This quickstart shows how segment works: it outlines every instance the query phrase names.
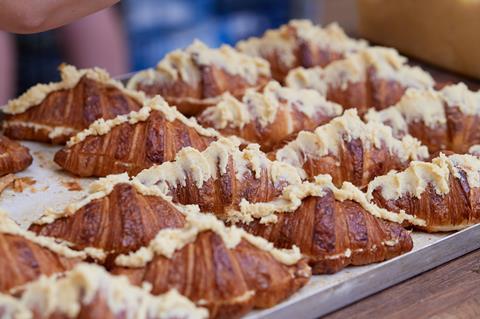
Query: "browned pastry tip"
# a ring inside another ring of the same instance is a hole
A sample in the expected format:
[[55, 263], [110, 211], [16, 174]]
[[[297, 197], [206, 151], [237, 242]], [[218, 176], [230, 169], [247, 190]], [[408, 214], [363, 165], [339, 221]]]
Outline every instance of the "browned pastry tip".
[[213, 231], [204, 231], [197, 235], [196, 239], [182, 248], [174, 252], [170, 259], [161, 255], [155, 255], [152, 260], [142, 267], [138, 268], [117, 267], [112, 269], [112, 273], [124, 275], [128, 277], [132, 283], [139, 285], [145, 281], [152, 283], [152, 294], [162, 293], [173, 287], [177, 287], [179, 292], [195, 302], [199, 302], [208, 309], [211, 318], [238, 318], [254, 308], [265, 308], [270, 307], [280, 302], [305, 285], [310, 276], [310, 269], [304, 260], [300, 260], [291, 265], [284, 264], [275, 259], [269, 252], [260, 249], [245, 240], [241, 240], [234, 248], [228, 248], [221, 237]]
[[413, 160], [422, 160], [428, 158], [428, 149], [417, 140], [408, 135], [399, 140], [393, 136], [391, 128], [379, 123], [364, 123], [358, 116], [355, 110], [347, 110], [342, 116], [335, 118], [327, 124], [320, 126], [313, 132], [301, 131], [295, 139], [276, 151], [274, 156], [277, 160], [282, 161], [303, 169], [310, 178], [320, 174], [330, 174], [333, 178], [335, 185], [340, 186], [344, 181], [348, 181], [359, 187], [363, 187], [376, 176], [385, 174], [392, 169], [396, 170], [404, 168]]
[[168, 103], [176, 106], [180, 112], [188, 116], [198, 114], [207, 107], [216, 104], [221, 94], [228, 92], [236, 97], [241, 98], [248, 87], [259, 90], [270, 80], [270, 71], [268, 62], [258, 58], [253, 58], [241, 53], [226, 45], [216, 49], [209, 48], [204, 44], [197, 40], [184, 50], [177, 50], [170, 53], [157, 65], [156, 69], [151, 69], [137, 73], [129, 82], [128, 87], [145, 92], [149, 96], [162, 95]]
[[196, 117], [202, 126], [211, 127], [219, 131], [223, 136], [237, 136], [247, 141], [260, 144], [263, 151], [270, 151], [274, 145], [278, 144], [288, 136], [302, 130], [312, 130], [318, 126], [327, 122], [333, 118], [340, 115], [343, 111], [340, 105], [327, 101], [324, 97], [314, 90], [281, 87], [278, 82], [270, 81], [261, 92], [248, 89], [242, 99], [238, 99], [228, 94], [223, 95], [218, 104], [210, 107]]
[[[111, 262], [117, 255], [136, 250], [150, 242], [160, 229], [182, 227], [184, 223], [184, 216], [172, 204], [161, 197], [144, 195], [131, 184], [127, 183], [119, 183], [114, 185], [109, 193], [102, 194], [103, 190], [100, 190], [91, 197], [96, 199], [89, 200], [82, 206], [74, 203], [65, 210], [64, 215], [47, 215], [31, 226], [30, 230], [38, 234], [68, 241], [73, 244], [72, 248], [80, 250], [90, 247], [97, 248], [107, 252], [107, 257], [104, 261], [105, 265], [111, 264]], [[96, 198], [98, 194], [103, 196]], [[54, 217], [53, 221], [48, 217]]]
[[144, 106], [141, 111], [129, 114], [124, 121], [117, 122], [118, 118], [106, 122], [102, 120], [95, 122], [85, 131], [72, 138], [66, 146], [55, 154], [54, 161], [64, 169], [75, 175], [84, 177], [93, 176], [106, 176], [106, 175], [126, 172], [133, 175], [150, 166], [174, 159], [177, 152], [181, 149], [188, 146], [202, 150], [217, 138], [218, 134], [212, 130], [206, 130], [192, 121], [185, 118], [178, 112], [159, 99], [155, 99]]
[[480, 186], [478, 182], [478, 176], [480, 172], [480, 160], [476, 157], [468, 154], [462, 155], [455, 154], [447, 156], [442, 154], [430, 162], [412, 162], [408, 168], [401, 172], [388, 174], [377, 178], [368, 185], [368, 195], [371, 201], [382, 207], [399, 214], [408, 214], [424, 221], [420, 224], [414, 225], [417, 229], [433, 232], [452, 231], [462, 229], [480, 222]]
[[26, 168], [30, 166], [33, 160], [28, 148], [24, 146], [17, 142], [13, 141], [6, 137], [0, 134], [0, 176], [25, 170]]
[[370, 108], [381, 110], [397, 103], [404, 94], [407, 88], [416, 88], [423, 89], [432, 88], [435, 82], [429, 74], [417, 67], [412, 67], [407, 64], [407, 59], [401, 56], [395, 50], [381, 47], [370, 47], [347, 55], [344, 59], [333, 62], [324, 68], [318, 67], [310, 69], [298, 68], [290, 72], [286, 79], [286, 84], [291, 87], [298, 88], [309, 88], [317, 90], [331, 101], [338, 103], [346, 108], [356, 108], [361, 115], [365, 114]]
[[42, 238], [36, 237], [33, 233], [24, 231], [2, 212], [0, 215], [0, 256], [0, 269], [2, 269], [0, 277], [0, 292], [7, 292], [12, 288], [17, 287], [35, 279], [42, 275], [49, 275], [63, 272], [71, 268], [82, 259], [86, 257], [84, 253], [72, 251], [67, 247], [47, 238]]
[[380, 122], [392, 127], [394, 134], [398, 137], [409, 134], [423, 142], [432, 153], [447, 150], [457, 153], [466, 153], [471, 146], [480, 143], [480, 133], [477, 128], [480, 122], [480, 92], [470, 91], [464, 83], [448, 85], [439, 91], [430, 90], [409, 89], [398, 103], [381, 111], [370, 110], [365, 117], [368, 121]]
[[254, 56], [259, 56], [267, 60], [270, 64], [273, 78], [278, 81], [282, 82], [290, 70], [298, 66], [309, 68], [316, 66], [325, 66], [332, 62], [343, 58], [346, 53], [359, 50], [366, 47], [365, 41], [350, 39], [337, 24], [331, 24], [324, 27], [313, 25], [309, 20], [293, 20], [288, 23], [275, 30], [268, 30], [261, 38], [252, 38], [242, 41], [237, 44], [237, 48], [241, 51]]
[[125, 89], [121, 83], [113, 80], [105, 71], [97, 68], [92, 69], [78, 70], [72, 66], [62, 65], [60, 69], [63, 81], [46, 85], [42, 84], [33, 87], [18, 99], [10, 101], [3, 110], [6, 115], [4, 126], [4, 134], [12, 138], [45, 142], [56, 144], [64, 144], [71, 136], [88, 127], [91, 123], [100, 118], [108, 119], [140, 109], [144, 98], [142, 94]]

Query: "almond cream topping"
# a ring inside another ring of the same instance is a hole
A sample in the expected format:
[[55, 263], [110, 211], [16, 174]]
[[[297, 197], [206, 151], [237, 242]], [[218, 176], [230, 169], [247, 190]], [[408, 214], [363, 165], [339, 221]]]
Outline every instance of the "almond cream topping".
[[254, 85], [260, 76], [270, 77], [270, 68], [268, 62], [260, 58], [252, 57], [239, 52], [227, 45], [223, 45], [219, 48], [214, 49], [208, 47], [199, 40], [195, 40], [190, 46], [183, 50], [176, 50], [168, 54], [157, 66], [155, 70], [148, 70], [137, 73], [128, 83], [128, 87], [133, 89], [137, 87], [138, 83], [152, 84], [156, 82], [171, 82], [180, 80], [189, 84], [195, 87], [200, 81], [200, 66], [215, 66], [220, 68], [232, 75], [237, 75], [243, 77], [249, 83]]
[[[230, 95], [225, 95], [220, 103], [204, 111], [201, 116], [213, 124], [216, 129], [223, 129], [227, 127], [234, 128], [240, 128], [253, 121], [258, 122], [263, 128], [274, 122], [278, 112], [283, 112], [291, 119], [287, 122], [293, 122], [294, 110], [299, 111], [309, 117], [314, 117], [318, 114], [332, 117], [340, 115], [342, 111], [342, 107], [335, 103], [327, 101], [324, 97], [314, 90], [302, 89], [296, 89], [281, 87], [279, 83], [275, 81], [271, 81], [265, 87], [262, 93], [252, 89], [248, 89], [241, 102]], [[289, 132], [293, 132], [293, 127], [291, 127]]]
[[9, 295], [4, 294], [0, 293], [0, 312], [3, 319], [33, 319], [33, 313], [20, 301]]
[[200, 213], [197, 206], [197, 208], [186, 213], [186, 224], [183, 228], [169, 229], [162, 229], [149, 244], [149, 245], [127, 255], [120, 255], [115, 259], [115, 263], [120, 266], [127, 267], [143, 267], [157, 255], [162, 255], [170, 259], [176, 251], [181, 249], [190, 243], [194, 242], [199, 234], [206, 231], [211, 231], [220, 236], [228, 249], [233, 249], [240, 243], [242, 239], [247, 241], [256, 247], [269, 253], [278, 261], [287, 265], [292, 265], [299, 261], [302, 257], [298, 247], [294, 246], [290, 249], [279, 249], [274, 247], [272, 243], [263, 238], [252, 235], [246, 232], [242, 229], [234, 226], [228, 227], [213, 215]]
[[239, 140], [228, 138], [222, 138], [217, 141], [210, 144], [208, 148], [202, 152], [189, 147], [182, 149], [176, 156], [175, 161], [163, 163], [144, 170], [133, 179], [149, 187], [157, 187], [163, 194], [168, 194], [171, 187], [186, 186], [187, 181], [187, 177], [191, 178], [196, 187], [201, 188], [205, 182], [212, 178], [217, 179], [219, 174], [223, 175], [227, 173], [227, 167], [230, 157], [233, 162], [233, 168], [235, 172], [236, 179], [243, 180], [245, 172], [250, 171], [255, 178], [260, 178], [263, 169], [266, 169], [270, 174], [271, 179], [273, 183], [284, 182], [292, 184], [301, 182], [301, 177], [297, 169], [287, 164], [269, 160], [264, 153], [260, 151], [258, 145], [254, 144], [249, 145], [241, 151], [239, 148]]
[[370, 122], [366, 124], [359, 118], [355, 109], [346, 110], [343, 116], [335, 118], [328, 123], [319, 127], [313, 132], [301, 131], [295, 140], [289, 143], [284, 147], [276, 152], [276, 159], [290, 164], [296, 167], [302, 167], [307, 158], [318, 158], [330, 154], [338, 156], [341, 147], [343, 142], [350, 142], [355, 139], [360, 139], [363, 145], [364, 149], [375, 148], [379, 149], [383, 146], [387, 148], [389, 152], [395, 154], [403, 161], [428, 158], [428, 149], [416, 139], [406, 135], [401, 141], [393, 137], [391, 128], [380, 123]]
[[238, 42], [237, 47], [239, 50], [253, 56], [257, 56], [268, 57], [274, 54], [278, 55], [282, 63], [287, 67], [292, 67], [296, 64], [295, 51], [302, 42], [306, 42], [325, 50], [331, 50], [337, 52], [344, 52], [358, 50], [367, 46], [366, 42], [362, 40], [354, 40], [348, 37], [340, 27], [334, 23], [323, 28], [312, 24], [310, 20], [292, 20], [287, 24], [282, 26], [278, 29], [272, 30], [267, 30], [261, 38], [250, 38], [244, 41]]
[[331, 63], [324, 68], [318, 67], [310, 69], [298, 68], [290, 72], [286, 79], [286, 84], [291, 87], [298, 88], [310, 88], [318, 91], [325, 96], [329, 86], [338, 87], [345, 90], [349, 83], [353, 83], [366, 81], [369, 68], [374, 68], [376, 77], [397, 82], [407, 87], [424, 88], [428, 88], [433, 87], [434, 83], [433, 79], [429, 74], [418, 67], [414, 67], [408, 66], [406, 58], [402, 56], [394, 49], [379, 47], [371, 47], [357, 52], [348, 54], [344, 59], [338, 60]]
[[99, 136], [104, 135], [111, 131], [115, 127], [124, 123], [135, 124], [139, 122], [147, 121], [152, 111], [160, 111], [168, 121], [172, 122], [178, 120], [187, 126], [195, 129], [200, 135], [212, 137], [220, 135], [214, 129], [207, 129], [200, 126], [196, 121], [186, 118], [184, 115], [177, 111], [175, 107], [171, 107], [158, 95], [151, 100], [147, 100], [142, 108], [138, 111], [133, 111], [128, 114], [118, 116], [109, 120], [99, 119], [94, 122], [86, 129], [78, 133], [67, 142], [67, 147], [70, 147], [84, 140], [89, 136]]
[[471, 155], [455, 155], [447, 156], [441, 154], [430, 162], [411, 162], [408, 168], [401, 172], [397, 172], [393, 171], [386, 175], [377, 177], [368, 184], [367, 198], [373, 199], [373, 192], [377, 189], [385, 200], [395, 200], [407, 195], [419, 198], [423, 195], [428, 185], [432, 186], [438, 195], [444, 195], [450, 192], [449, 183], [450, 175], [460, 179], [464, 172], [470, 187], [480, 187], [480, 159]]
[[20, 236], [59, 255], [69, 258], [77, 258], [84, 259], [88, 257], [91, 257], [97, 260], [102, 260], [106, 257], [101, 250], [89, 247], [90, 248], [80, 251], [76, 251], [69, 248], [72, 245], [66, 241], [60, 242], [54, 238], [36, 235], [35, 233], [23, 229], [10, 219], [5, 211], [0, 210], [0, 233]]
[[28, 109], [41, 103], [47, 96], [49, 94], [55, 91], [70, 89], [76, 86], [77, 84], [83, 76], [101, 83], [107, 85], [115, 87], [138, 101], [138, 102], [142, 103], [144, 99], [144, 94], [136, 91], [125, 89], [122, 83], [112, 79], [106, 71], [100, 68], [87, 69], [77, 70], [74, 66], [63, 64], [59, 67], [61, 77], [61, 81], [59, 82], [47, 84], [37, 84], [16, 99], [9, 101], [7, 105], [2, 108], [2, 112], [9, 114], [17, 114], [25, 112]]
[[455, 85], [450, 85], [445, 87], [441, 90], [441, 94], [446, 103], [450, 107], [459, 107], [462, 113], [469, 115], [480, 115], [480, 91], [474, 92], [469, 90], [467, 86], [463, 83], [459, 83]]
[[262, 223], [274, 223], [278, 220], [275, 214], [282, 213], [291, 213], [298, 209], [302, 204], [304, 199], [310, 196], [319, 197], [325, 196], [328, 192], [332, 192], [336, 200], [340, 201], [349, 200], [357, 202], [364, 209], [375, 217], [398, 223], [401, 223], [406, 220], [413, 224], [420, 225], [425, 225], [425, 221], [414, 216], [403, 213], [392, 213], [371, 203], [360, 189], [348, 182], [344, 183], [341, 188], [337, 188], [333, 183], [330, 175], [317, 175], [314, 182], [305, 182], [301, 184], [287, 186], [279, 198], [270, 202], [260, 203], [250, 203], [244, 199], [241, 203], [239, 211], [233, 211], [229, 212], [230, 221], [239, 222], [250, 223], [256, 218], [260, 218]]
[[25, 286], [20, 301], [26, 308], [36, 311], [46, 317], [56, 314], [61, 314], [71, 318], [76, 318], [83, 306], [91, 304], [99, 293], [110, 311], [116, 315], [120, 314], [124, 317], [133, 319], [152, 318], [184, 318], [199, 319], [208, 317], [208, 310], [201, 308], [197, 308], [191, 301], [179, 294], [176, 290], [172, 290], [167, 293], [157, 296], [151, 295], [147, 290], [131, 285], [126, 277], [110, 275], [106, 270], [99, 266], [92, 264], [79, 264], [72, 270], [66, 273], [65, 277], [41, 277], [37, 280]]

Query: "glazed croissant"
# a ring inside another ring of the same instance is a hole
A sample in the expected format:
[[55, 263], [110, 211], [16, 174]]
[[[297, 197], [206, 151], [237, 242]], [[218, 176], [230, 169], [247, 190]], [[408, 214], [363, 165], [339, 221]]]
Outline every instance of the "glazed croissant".
[[90, 194], [80, 201], [72, 204], [60, 213], [48, 212], [31, 226], [30, 230], [40, 235], [62, 239], [72, 243], [72, 248], [79, 250], [89, 247], [93, 247], [106, 252], [106, 258], [103, 263], [108, 266], [117, 255], [139, 249], [149, 243], [161, 229], [175, 227], [183, 227], [185, 218], [183, 214], [173, 205], [162, 197], [147, 195], [137, 189], [130, 181], [126, 174], [109, 176], [91, 185]]
[[53, 239], [35, 235], [34, 233], [21, 229], [17, 224], [8, 218], [3, 211], [0, 215], [0, 269], [2, 269], [0, 276], [0, 292], [7, 292], [13, 288], [24, 284], [37, 278], [42, 274], [47, 275], [66, 271], [72, 268], [77, 262], [88, 257], [93, 257], [84, 251], [74, 251], [70, 249], [64, 244], [58, 243]]
[[161, 230], [148, 246], [127, 255], [119, 255], [115, 261], [117, 265], [111, 271], [115, 274], [126, 275], [132, 283], [139, 285], [146, 281], [152, 285], [152, 294], [163, 293], [174, 287], [191, 300], [209, 309], [210, 318], [238, 318], [254, 308], [265, 308], [273, 306], [288, 297], [306, 284], [311, 274], [310, 268], [305, 262], [297, 249], [282, 250], [275, 248], [264, 239], [247, 233], [236, 227], [227, 227], [212, 215], [192, 211], [187, 214], [187, 223], [184, 228]]
[[343, 111], [340, 105], [326, 101], [324, 97], [314, 90], [294, 89], [282, 87], [276, 82], [272, 81], [267, 84], [262, 93], [249, 88], [241, 101], [228, 94], [223, 96], [221, 101], [216, 105], [208, 108], [196, 118], [202, 126], [215, 128], [222, 134], [227, 136], [234, 135], [242, 138], [247, 141], [260, 144], [263, 151], [269, 151], [289, 136], [302, 130], [312, 130], [318, 126], [327, 122], [333, 118], [340, 115]]
[[331, 101], [338, 103], [346, 108], [358, 108], [359, 114], [363, 114], [370, 108], [381, 110], [398, 102], [407, 88], [413, 88], [426, 89], [434, 86], [434, 81], [430, 75], [418, 67], [412, 67], [407, 64], [407, 59], [399, 55], [396, 50], [382, 47], [371, 47], [348, 55], [343, 59], [333, 62], [324, 68], [318, 67], [309, 69], [299, 68], [291, 71], [285, 81], [288, 87], [314, 89]]
[[208, 318], [208, 311], [203, 308], [198, 308], [190, 301], [173, 290], [159, 296], [153, 296], [145, 290], [131, 285], [125, 277], [113, 276], [99, 266], [92, 264], [80, 264], [61, 277], [55, 276], [41, 278], [23, 287], [16, 298], [6, 295], [0, 295], [0, 314], [2, 318], [36, 318], [40, 319], [97, 318], [119, 319], [124, 318], [149, 319], [174, 319], [178, 318], [193, 319], [203, 319]]
[[62, 78], [61, 82], [46, 84], [39, 84], [31, 88], [17, 99], [9, 101], [2, 111], [7, 114], [3, 125], [5, 135], [15, 139], [22, 139], [59, 144], [64, 144], [71, 136], [88, 127], [91, 123], [100, 118], [108, 119], [140, 109], [144, 99], [144, 95], [134, 91], [125, 89], [121, 83], [110, 78], [107, 72], [99, 68], [79, 70], [72, 66], [62, 64], [59, 69]]
[[[429, 232], [450, 231], [462, 229], [480, 222], [480, 161], [478, 157], [466, 154], [462, 155], [454, 154], [448, 156], [442, 154], [430, 162], [413, 162], [403, 172], [392, 172], [386, 175], [375, 178], [368, 186], [367, 198], [379, 206], [393, 212], [410, 214], [426, 221], [426, 225], [416, 225], [416, 227]], [[411, 225], [407, 221], [406, 225]]]
[[457, 153], [465, 153], [472, 145], [480, 143], [480, 132], [477, 128], [480, 124], [480, 92], [472, 92], [462, 83], [446, 86], [441, 91], [409, 89], [401, 100], [397, 104], [379, 112], [372, 110], [365, 117], [368, 121], [384, 123], [392, 127], [394, 134], [398, 137], [409, 134], [421, 140], [429, 149], [433, 153], [442, 150], [448, 150]]
[[347, 52], [356, 51], [367, 47], [367, 43], [362, 40], [354, 40], [348, 37], [340, 27], [336, 23], [330, 24], [323, 28], [312, 24], [310, 20], [292, 20], [288, 24], [284, 25], [277, 29], [266, 31], [261, 38], [252, 38], [239, 42], [236, 47], [241, 51], [253, 56], [258, 56], [267, 60], [270, 64], [273, 78], [278, 81], [282, 82], [289, 71], [294, 68], [300, 66], [308, 68], [316, 66], [324, 66], [335, 60], [343, 58]]
[[130, 174], [135, 174], [150, 166], [174, 159], [177, 152], [184, 147], [189, 146], [202, 150], [206, 148], [208, 144], [217, 138], [218, 133], [212, 129], [204, 129], [195, 122], [186, 118], [173, 108], [169, 107], [159, 96], [146, 102], [141, 110], [106, 121], [102, 119], [96, 121], [87, 129], [72, 137], [65, 147], [55, 154], [54, 161], [64, 169], [76, 175], [84, 177], [93, 176], [105, 176], [111, 174], [126, 172]]
[[334, 186], [329, 175], [318, 175], [314, 182], [306, 182], [302, 184], [288, 186], [280, 197], [274, 201], [263, 203], [250, 203], [244, 200], [241, 204], [241, 210], [231, 213], [230, 219], [235, 221], [248, 232], [265, 238], [279, 248], [289, 248], [294, 245], [298, 246], [303, 255], [307, 258], [314, 274], [334, 273], [349, 265], [363, 265], [386, 260], [395, 257], [411, 250], [413, 243], [409, 233], [397, 222], [402, 222], [406, 218], [410, 222], [423, 225], [423, 221], [408, 215], [397, 215], [368, 202], [364, 193], [350, 183], [345, 183], [340, 189]]
[[184, 50], [176, 50], [170, 53], [159, 63], [155, 69], [150, 69], [138, 73], [131, 78], [128, 84], [128, 88], [143, 91], [149, 96], [162, 95], [170, 105], [175, 105], [184, 115], [193, 115], [197, 114], [207, 107], [215, 104], [222, 93], [229, 92], [235, 97], [240, 98], [247, 88], [261, 89], [271, 78], [268, 62], [260, 58], [248, 56], [239, 52], [227, 45], [224, 45], [217, 49], [209, 48], [200, 41], [196, 41]]
[[28, 148], [0, 134], [0, 176], [25, 170], [26, 168], [30, 166], [33, 160]]
[[152, 167], [143, 171], [134, 178], [135, 181], [148, 187], [153, 187], [162, 193], [172, 197], [172, 201], [183, 204], [198, 204], [202, 211], [212, 212], [219, 217], [224, 217], [227, 212], [232, 209], [237, 209], [240, 202], [245, 199], [251, 202], [262, 202], [272, 200], [280, 195], [284, 187], [288, 185], [301, 183], [301, 176], [295, 168], [285, 163], [269, 160], [264, 153], [259, 150], [257, 145], [250, 145], [240, 151], [238, 142], [232, 139], [221, 138], [217, 142], [212, 142], [208, 148], [202, 152], [192, 148], [185, 148], [177, 154], [175, 161]]
[[300, 132], [295, 139], [270, 155], [277, 160], [285, 162], [304, 170], [308, 176], [313, 177], [319, 174], [331, 174], [335, 185], [339, 186], [345, 181], [351, 181], [355, 186], [363, 187], [376, 176], [385, 174], [392, 169], [401, 169], [407, 166], [410, 161], [425, 159], [429, 156], [427, 148], [414, 138], [407, 136], [400, 140], [393, 137], [391, 128], [380, 123], [365, 123], [359, 118], [355, 109], [346, 111], [342, 116], [335, 118], [327, 124], [320, 126], [313, 132]]

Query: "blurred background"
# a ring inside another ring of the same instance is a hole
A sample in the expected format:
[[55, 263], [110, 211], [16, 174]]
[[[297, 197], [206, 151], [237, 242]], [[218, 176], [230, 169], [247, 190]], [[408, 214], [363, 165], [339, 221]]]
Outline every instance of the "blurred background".
[[268, 28], [275, 28], [295, 17], [304, 17], [308, 7], [319, 1], [270, 0], [124, 0], [117, 5], [58, 29], [33, 35], [13, 35], [0, 31], [0, 105], [37, 83], [46, 83], [58, 80], [57, 68], [60, 63], [66, 62], [82, 68], [97, 66], [103, 67], [114, 76], [154, 66], [165, 54], [174, 49], [185, 47], [197, 38], [214, 47], [224, 43], [233, 44], [243, 38], [260, 35]]

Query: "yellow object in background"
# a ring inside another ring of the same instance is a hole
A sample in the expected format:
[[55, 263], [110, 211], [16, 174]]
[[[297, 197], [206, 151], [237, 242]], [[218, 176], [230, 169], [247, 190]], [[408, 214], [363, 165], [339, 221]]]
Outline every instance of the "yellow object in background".
[[478, 78], [480, 78], [480, 0], [357, 0], [358, 18], [358, 27], [359, 35], [375, 43], [394, 47], [404, 53], [447, 69]]

